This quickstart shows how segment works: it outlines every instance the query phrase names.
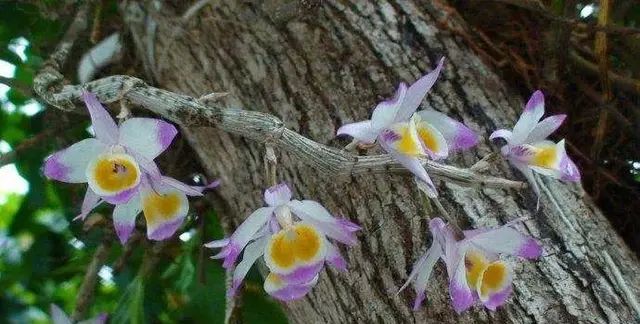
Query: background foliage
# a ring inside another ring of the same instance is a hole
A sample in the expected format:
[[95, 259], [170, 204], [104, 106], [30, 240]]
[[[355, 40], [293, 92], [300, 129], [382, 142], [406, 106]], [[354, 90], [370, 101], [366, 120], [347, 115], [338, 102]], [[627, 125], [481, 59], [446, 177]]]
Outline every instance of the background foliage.
[[[453, 6], [443, 8], [443, 15], [461, 15], [473, 27], [469, 30], [449, 30], [496, 69], [525, 99], [535, 88], [542, 88], [548, 99], [548, 108], [554, 113], [567, 113], [572, 116], [561, 130], [567, 138], [569, 152], [577, 161], [584, 173], [585, 187], [635, 251], [640, 251], [640, 221], [635, 212], [640, 205], [638, 194], [640, 187], [640, 89], [640, 32], [640, 3], [630, 0], [616, 0], [605, 30], [609, 50], [603, 54], [597, 52], [595, 25], [602, 6], [611, 5], [609, 0], [589, 1], [563, 0], [527, 1], [514, 0], [486, 1], [451, 1]], [[99, 245], [113, 240], [109, 206], [98, 209], [85, 224], [71, 221], [77, 214], [85, 188], [81, 185], [68, 185], [45, 180], [40, 172], [43, 157], [88, 135], [88, 118], [80, 114], [65, 114], [45, 108], [35, 100], [31, 88], [34, 74], [61, 37], [74, 11], [74, 1], [33, 1], [32, 3], [0, 1], [0, 193], [0, 319], [13, 323], [47, 323], [49, 305], [53, 302], [71, 314], [86, 269]], [[191, 216], [177, 237], [159, 246], [138, 235], [133, 244], [124, 247], [112, 241], [106, 264], [100, 269], [98, 286], [89, 313], [94, 316], [101, 312], [109, 313], [113, 322], [224, 322], [225, 274], [219, 262], [207, 259], [211, 252], [203, 250], [202, 243], [223, 235], [215, 213], [205, 200], [193, 200]], [[238, 316], [247, 323], [280, 323], [286, 321], [278, 305], [264, 295], [260, 277], [253, 269], [246, 283]], [[73, 56], [75, 60], [104, 35], [122, 28], [116, 2], [104, 0], [93, 15], [102, 21], [101, 28], [82, 40]], [[196, 161], [181, 161], [180, 156], [189, 156], [189, 146], [179, 138], [160, 161], [163, 170], [180, 179], [190, 179], [199, 173]], [[110, 67], [109, 73], [136, 74], [136, 61], [130, 53], [123, 58], [123, 64]], [[620, 85], [620, 78], [610, 87], [597, 66], [606, 61], [609, 71], [636, 85], [630, 88]], [[73, 61], [65, 73], [71, 80], [75, 74]], [[550, 70], [550, 62], [559, 64]]]
[[[137, 240], [125, 248], [115, 240], [110, 219], [111, 207], [102, 206], [84, 224], [71, 221], [78, 213], [85, 186], [59, 183], [46, 180], [41, 173], [42, 160], [50, 153], [88, 136], [89, 119], [84, 115], [65, 114], [45, 109], [35, 100], [31, 91], [33, 76], [61, 37], [71, 17], [50, 14], [69, 4], [55, 1], [45, 1], [34, 5], [0, 1], [0, 99], [2, 103], [0, 116], [0, 161], [11, 162], [0, 169], [0, 322], [21, 323], [49, 323], [49, 305], [55, 303], [69, 314], [73, 311], [79, 287], [97, 246], [103, 242], [110, 241], [110, 252], [106, 264], [99, 270], [99, 280], [89, 315], [95, 316], [103, 312], [109, 313], [112, 323], [192, 322], [197, 323], [223, 323], [225, 311], [225, 272], [218, 261], [209, 259], [210, 250], [203, 250], [202, 243], [223, 236], [214, 211], [202, 200], [193, 202], [189, 218], [177, 237], [159, 246], [138, 235]], [[258, 274], [251, 272], [242, 299], [241, 319], [250, 323], [282, 323], [286, 320], [278, 305], [263, 293], [261, 280]], [[104, 1], [101, 15], [107, 19], [117, 14], [115, 3]], [[170, 154], [161, 161], [164, 168], [177, 169], [170, 164], [176, 159]], [[184, 177], [196, 172], [198, 166], [192, 162], [186, 169]], [[180, 140], [173, 143], [173, 148], [185, 146]], [[71, 15], [74, 11], [72, 6], [67, 12]]]

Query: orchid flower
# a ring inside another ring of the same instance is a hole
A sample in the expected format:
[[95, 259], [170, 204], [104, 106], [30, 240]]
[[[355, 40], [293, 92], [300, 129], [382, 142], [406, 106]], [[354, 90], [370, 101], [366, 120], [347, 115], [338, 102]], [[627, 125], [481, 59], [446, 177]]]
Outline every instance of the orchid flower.
[[563, 114], [550, 116], [540, 121], [544, 113], [544, 95], [539, 89], [531, 97], [527, 103], [523, 112], [512, 131], [505, 129], [499, 129], [491, 134], [490, 139], [503, 138], [508, 142], [501, 148], [501, 152], [514, 167], [524, 174], [538, 196], [539, 196], [539, 189], [532, 171], [558, 179], [575, 182], [580, 181], [580, 172], [574, 163], [566, 153], [564, 139], [557, 143], [547, 140], [548, 136], [560, 127], [567, 116]]
[[107, 111], [92, 93], [84, 92], [82, 97], [88, 109], [96, 138], [87, 138], [49, 156], [44, 163], [44, 173], [48, 178], [70, 183], [89, 183], [82, 205], [81, 212], [75, 219], [84, 219], [88, 213], [104, 201], [116, 205], [113, 216], [117, 235], [122, 243], [126, 242], [134, 227], [136, 217], [142, 209], [147, 223], [147, 236], [154, 240], [163, 240], [172, 235], [182, 222], [188, 211], [188, 203], [186, 195], [201, 195], [204, 189], [216, 186], [217, 181], [205, 187], [192, 187], [171, 178], [162, 176], [157, 166], [153, 160], [168, 147], [177, 133], [177, 129], [169, 123], [158, 119], [146, 118], [132, 118], [125, 121], [118, 127]]
[[351, 136], [360, 143], [371, 144], [378, 141], [383, 149], [390, 154], [401, 164], [413, 173], [419, 185], [430, 197], [436, 197], [437, 193], [435, 187], [419, 159], [428, 157], [434, 160], [440, 160], [446, 158], [450, 152], [467, 149], [477, 144], [477, 136], [465, 125], [437, 111], [429, 110], [416, 111], [428, 92], [436, 82], [444, 63], [443, 57], [436, 68], [431, 72], [422, 77], [410, 86], [400, 83], [394, 98], [379, 103], [374, 110], [370, 120], [347, 124], [338, 129], [337, 135], [345, 134]]
[[487, 309], [494, 310], [499, 306], [504, 304], [512, 291], [513, 273], [509, 264], [500, 259], [500, 255], [512, 255], [527, 259], [538, 259], [542, 252], [541, 245], [535, 240], [515, 230], [510, 223], [495, 229], [482, 229], [467, 231], [463, 231], [464, 239], [459, 241], [455, 239], [454, 231], [439, 218], [434, 218], [429, 225], [433, 240], [432, 246], [428, 250], [415, 264], [406, 283], [400, 288], [399, 293], [412, 283], [416, 292], [416, 299], [414, 303], [414, 310], [418, 309], [425, 297], [426, 286], [434, 266], [439, 259], [444, 260], [449, 276], [449, 289], [454, 309], [459, 313], [466, 310], [479, 300]]
[[[51, 304], [50, 308], [51, 316], [53, 324], [72, 324], [73, 322], [66, 313], [55, 304]], [[107, 321], [107, 314], [104, 313], [95, 318], [77, 322], [77, 324], [105, 324]]]
[[284, 182], [267, 189], [264, 194], [264, 199], [267, 205], [251, 213], [230, 237], [205, 244], [208, 248], [221, 248], [220, 252], [211, 258], [224, 259], [223, 267], [229, 269], [235, 264], [241, 252], [244, 251], [242, 259], [234, 270], [231, 290], [227, 293], [231, 296], [235, 294], [252, 265], [262, 256], [270, 272], [265, 281], [264, 290], [276, 299], [287, 301], [298, 299], [306, 295], [317, 282], [319, 274], [326, 262], [340, 270], [346, 270], [346, 262], [335, 245], [330, 239], [348, 245], [356, 244], [355, 232], [361, 230], [359, 226], [343, 218], [334, 218], [320, 203], [309, 200], [292, 200], [292, 192]]

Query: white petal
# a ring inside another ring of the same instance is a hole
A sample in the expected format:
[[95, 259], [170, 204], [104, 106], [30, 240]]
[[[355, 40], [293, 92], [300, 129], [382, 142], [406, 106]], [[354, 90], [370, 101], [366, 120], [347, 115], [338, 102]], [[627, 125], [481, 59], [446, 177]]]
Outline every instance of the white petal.
[[363, 143], [370, 144], [374, 143], [379, 133], [372, 128], [372, 124], [370, 120], [346, 124], [340, 127], [337, 132], [337, 135], [342, 135], [346, 134]]
[[257, 232], [264, 226], [271, 217], [275, 209], [274, 207], [263, 207], [258, 209], [248, 216], [245, 221], [241, 224], [231, 236], [230, 239], [230, 243], [242, 250], [251, 239], [254, 235]]
[[510, 130], [504, 129], [500, 129], [495, 131], [490, 135], [489, 139], [492, 140], [496, 139], [497, 138], [502, 138], [506, 140], [509, 143], [512, 136], [512, 132]]
[[447, 157], [449, 152], [448, 143], [445, 138], [440, 132], [440, 131], [427, 122], [425, 121], [417, 121], [416, 124], [416, 129], [422, 144], [425, 150], [432, 160], [436, 160], [443, 159]]
[[393, 99], [384, 101], [378, 104], [374, 110], [372, 114], [371, 122], [373, 132], [378, 133], [383, 129], [394, 123], [397, 119], [396, 116], [402, 104], [407, 91], [407, 87], [405, 83], [400, 83], [395, 96]]
[[541, 256], [542, 250], [541, 245], [534, 239], [521, 233], [509, 225], [505, 225], [497, 228], [479, 232], [465, 232], [465, 241], [493, 254], [506, 254], [531, 259], [535, 259]]
[[396, 122], [405, 121], [415, 112], [428, 92], [436, 82], [444, 63], [444, 57], [440, 59], [440, 60], [436, 68], [432, 71], [419, 79], [408, 88], [406, 92], [406, 95], [399, 109], [395, 119]]
[[45, 160], [43, 172], [49, 178], [65, 182], [74, 183], [82, 183], [87, 182], [86, 171], [89, 162], [106, 149], [106, 145], [94, 138], [87, 138], [63, 150], [57, 152], [50, 156]]
[[264, 195], [264, 199], [267, 204], [274, 207], [279, 206], [285, 204], [291, 200], [292, 194], [291, 190], [287, 184], [283, 182], [283, 183], [278, 184], [269, 188], [265, 190]]
[[544, 119], [537, 124], [528, 136], [525, 142], [530, 143], [538, 142], [544, 140], [551, 134], [561, 126], [563, 122], [566, 118], [566, 115], [562, 114], [560, 115], [556, 115], [550, 116]]
[[544, 96], [540, 90], [534, 92], [527, 104], [522, 114], [514, 127], [511, 139], [510, 144], [515, 145], [522, 144], [526, 139], [538, 123], [544, 113]]
[[232, 287], [231, 295], [235, 295], [236, 290], [240, 285], [252, 266], [258, 258], [262, 256], [264, 252], [264, 248], [269, 238], [268, 236], [264, 236], [259, 239], [247, 245], [243, 253], [241, 262], [237, 265], [233, 272]]
[[120, 127], [119, 144], [132, 149], [136, 152], [140, 153], [148, 159], [152, 160], [168, 148], [178, 131], [173, 125], [160, 119], [146, 118], [131, 118], [122, 123]]

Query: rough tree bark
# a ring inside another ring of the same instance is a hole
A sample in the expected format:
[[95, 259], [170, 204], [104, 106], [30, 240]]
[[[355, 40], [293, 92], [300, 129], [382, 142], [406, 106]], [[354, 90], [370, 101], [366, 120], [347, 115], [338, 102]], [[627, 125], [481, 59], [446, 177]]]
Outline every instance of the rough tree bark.
[[[222, 101], [228, 106], [265, 111], [280, 117], [288, 127], [316, 141], [339, 148], [349, 142], [334, 137], [337, 126], [369, 117], [371, 108], [384, 97], [390, 97], [399, 81], [411, 82], [433, 67], [440, 56], [448, 58], [444, 72], [424, 104], [464, 121], [485, 138], [476, 149], [450, 158], [449, 163], [466, 167], [498, 148], [486, 139], [493, 129], [513, 124], [522, 109], [522, 100], [450, 30], [467, 28], [463, 22], [447, 14], [443, 1], [351, 1], [306, 1], [219, 1], [181, 18], [187, 7], [165, 5], [159, 9], [140, 5], [141, 12], [156, 23], [158, 28], [140, 28], [140, 15], [125, 20], [137, 38], [154, 40], [155, 46], [138, 46], [138, 55], [156, 79], [158, 87], [196, 97], [213, 92], [230, 92]], [[438, 183], [442, 202], [460, 227], [494, 226], [521, 217], [530, 217], [518, 227], [543, 241], [545, 253], [539, 262], [523, 262], [516, 265], [515, 291], [509, 304], [493, 313], [477, 308], [457, 316], [449, 305], [444, 268], [439, 266], [429, 286], [426, 305], [415, 313], [410, 308], [414, 294], [410, 289], [395, 297], [413, 264], [429, 243], [427, 219], [437, 216], [417, 190], [409, 176], [389, 175], [340, 178], [320, 176], [318, 172], [283, 152], [276, 152], [279, 158], [278, 177], [292, 185], [297, 196], [321, 201], [330, 211], [341, 212], [363, 226], [359, 246], [343, 251], [349, 262], [349, 272], [340, 273], [330, 269], [321, 274], [320, 282], [306, 299], [285, 305], [290, 320], [297, 323], [410, 322], [470, 323], [475, 322], [534, 323], [627, 323], [638, 321], [637, 297], [640, 291], [640, 263], [580, 187], [542, 178], [541, 210], [535, 212], [536, 198], [530, 190], [521, 191], [463, 187], [449, 183]], [[224, 187], [213, 201], [226, 226], [234, 227], [263, 202], [261, 192], [267, 186], [263, 167], [264, 145], [211, 128], [183, 128], [209, 176], [222, 178]], [[522, 178], [504, 162], [499, 162], [490, 172], [509, 178]]]

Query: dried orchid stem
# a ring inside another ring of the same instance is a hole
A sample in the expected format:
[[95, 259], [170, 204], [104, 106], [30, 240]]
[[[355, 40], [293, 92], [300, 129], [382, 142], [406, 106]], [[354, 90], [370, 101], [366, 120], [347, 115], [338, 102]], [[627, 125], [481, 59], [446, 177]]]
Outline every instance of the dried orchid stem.
[[[140, 79], [124, 75], [110, 76], [80, 85], [64, 85], [64, 77], [59, 71], [64, 63], [76, 37], [86, 26], [86, 12], [80, 10], [62, 42], [56, 49], [34, 79], [34, 90], [46, 103], [65, 111], [74, 111], [80, 104], [82, 91], [87, 90], [92, 92], [103, 102], [108, 103], [126, 99], [132, 104], [139, 105], [184, 127], [215, 127], [230, 133], [260, 142], [264, 142], [287, 152], [324, 174], [337, 178], [346, 178], [361, 174], [408, 173], [406, 169], [396, 162], [388, 155], [360, 156], [315, 142], [287, 128], [281, 120], [272, 115], [260, 112], [228, 108], [203, 104], [197, 99], [150, 86]], [[446, 165], [427, 160], [422, 160], [426, 170], [434, 177], [463, 186], [522, 189], [527, 187], [526, 183], [481, 174], [473, 170]]]
[[277, 170], [276, 172], [277, 164], [277, 158], [273, 146], [268, 144], [264, 147], [266, 149], [264, 158], [265, 172], [267, 180], [270, 186], [274, 186], [278, 184], [277, 177]]
[[[34, 89], [39, 96], [51, 105], [65, 111], [73, 111], [79, 107], [82, 90], [90, 90], [103, 102], [108, 103], [127, 98], [130, 103], [139, 105], [178, 124], [187, 127], [196, 127], [200, 126], [213, 127], [260, 142], [264, 142], [290, 153], [300, 160], [326, 174], [342, 178], [360, 174], [407, 173], [406, 169], [396, 162], [389, 155], [359, 156], [315, 142], [285, 127], [283, 122], [273, 115], [260, 112], [203, 105], [193, 98], [150, 86], [135, 77], [119, 75], [102, 78], [83, 85], [65, 85], [54, 90], [56, 85], [62, 81], [62, 76], [56, 71], [45, 68], [34, 79]], [[521, 189], [526, 187], [526, 183], [481, 174], [475, 171], [424, 160], [425, 169], [436, 178], [466, 186], [474, 186]]]

